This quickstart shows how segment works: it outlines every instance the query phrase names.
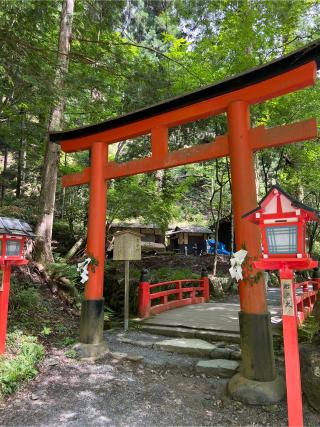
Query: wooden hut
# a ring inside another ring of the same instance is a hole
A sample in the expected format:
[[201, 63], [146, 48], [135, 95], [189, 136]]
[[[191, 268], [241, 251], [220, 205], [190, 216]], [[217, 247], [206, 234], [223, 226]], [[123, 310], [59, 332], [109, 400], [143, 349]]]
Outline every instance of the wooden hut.
[[169, 242], [168, 249], [177, 253], [181, 253], [187, 255], [199, 255], [201, 251], [206, 252], [206, 241], [212, 234], [211, 230], [208, 228], [200, 226], [186, 226], [178, 227], [178, 226], [171, 230], [167, 233], [167, 237]]

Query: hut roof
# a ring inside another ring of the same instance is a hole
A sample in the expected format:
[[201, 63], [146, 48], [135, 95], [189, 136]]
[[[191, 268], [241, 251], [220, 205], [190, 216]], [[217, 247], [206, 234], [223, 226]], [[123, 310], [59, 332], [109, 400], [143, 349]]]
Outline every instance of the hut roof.
[[199, 234], [211, 234], [212, 232], [209, 228], [201, 226], [196, 226], [190, 225], [192, 226], [186, 226], [176, 227], [168, 232], [167, 235], [170, 236], [180, 233]]

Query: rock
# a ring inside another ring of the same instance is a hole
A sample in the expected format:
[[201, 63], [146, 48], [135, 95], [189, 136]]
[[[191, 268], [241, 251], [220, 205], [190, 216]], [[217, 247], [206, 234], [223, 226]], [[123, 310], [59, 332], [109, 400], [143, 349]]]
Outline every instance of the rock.
[[128, 360], [134, 362], [139, 362], [143, 360], [144, 358], [143, 356], [137, 355], [129, 355], [125, 358]]
[[230, 355], [230, 359], [235, 360], [241, 360], [242, 356], [241, 358], [241, 351], [239, 350], [235, 351], [231, 351]]
[[154, 343], [150, 341], [146, 341], [138, 340], [139, 341], [135, 341], [134, 344], [138, 346], [148, 348], [152, 348], [154, 344]]
[[58, 365], [58, 361], [55, 359], [48, 359], [45, 364], [45, 365], [50, 367]]
[[320, 412], [320, 348], [312, 344], [301, 344], [300, 347], [300, 353], [302, 384], [303, 391], [310, 405], [316, 410]]
[[230, 349], [221, 347], [222, 348], [217, 348], [213, 349], [210, 355], [212, 359], [230, 359], [231, 352], [233, 352]]
[[257, 381], [248, 379], [244, 377], [239, 373], [238, 373], [232, 377], [228, 384], [228, 394], [234, 399], [247, 404], [258, 405], [272, 405], [281, 401], [285, 395], [285, 386], [284, 379], [278, 375], [275, 380], [266, 382], [267, 381]]
[[207, 342], [203, 340], [197, 339], [193, 339], [182, 338], [178, 339], [172, 339], [161, 341], [154, 344], [155, 348], [156, 348], [170, 352], [180, 353], [192, 355], [205, 357], [210, 356], [211, 351], [216, 348], [216, 346]]
[[218, 359], [208, 360], [198, 362], [196, 366], [196, 371], [202, 373], [206, 374], [207, 376], [211, 376], [230, 377], [234, 375], [239, 366], [238, 362], [230, 360]]
[[127, 353], [116, 352], [112, 352], [114, 353], [111, 353], [111, 357], [113, 357], [113, 358], [118, 360], [122, 360], [128, 357]]
[[39, 396], [35, 394], [32, 394], [30, 397], [31, 400], [39, 400]]
[[240, 334], [238, 333], [224, 332], [218, 331], [214, 331], [198, 330], [200, 331], [196, 331], [195, 336], [197, 338], [201, 338], [210, 341], [224, 341], [224, 343], [220, 346], [224, 346], [226, 342], [240, 343]]

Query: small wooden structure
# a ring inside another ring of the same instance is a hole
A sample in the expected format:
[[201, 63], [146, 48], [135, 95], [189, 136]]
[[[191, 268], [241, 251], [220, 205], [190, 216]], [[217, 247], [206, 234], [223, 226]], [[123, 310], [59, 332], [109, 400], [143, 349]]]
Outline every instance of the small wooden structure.
[[113, 260], [118, 260], [125, 261], [125, 281], [124, 316], [124, 330], [127, 331], [129, 324], [129, 271], [130, 267], [129, 265], [129, 261], [134, 260], [141, 260], [141, 234], [130, 231], [118, 231], [114, 236], [114, 241]]
[[188, 255], [199, 255], [201, 251], [206, 251], [206, 241], [209, 237], [212, 232], [209, 228], [198, 226], [186, 226], [180, 227], [176, 226], [173, 230], [170, 230], [167, 234], [169, 241], [168, 249], [172, 251]]
[[114, 238], [113, 259], [116, 260], [128, 261], [133, 260], [141, 260], [141, 234], [131, 231], [119, 231], [115, 233]]

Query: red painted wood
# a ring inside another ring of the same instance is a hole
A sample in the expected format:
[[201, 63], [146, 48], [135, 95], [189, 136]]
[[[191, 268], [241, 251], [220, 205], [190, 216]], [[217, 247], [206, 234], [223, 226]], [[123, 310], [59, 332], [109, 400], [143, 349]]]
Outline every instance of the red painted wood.
[[168, 302], [166, 305], [157, 305], [150, 308], [150, 315], [155, 315], [172, 309], [179, 308], [183, 306], [187, 306], [187, 305], [204, 303], [206, 302], [204, 298], [202, 297], [195, 297], [194, 299], [192, 298], [188, 298], [180, 300], [176, 300]]
[[97, 142], [92, 145], [91, 154], [91, 159], [92, 173], [90, 179], [90, 188], [89, 207], [88, 226], [87, 249], [87, 254], [95, 258], [97, 262], [97, 265], [89, 267], [89, 278], [85, 286], [84, 294], [85, 300], [97, 300], [103, 298], [104, 274], [105, 250], [106, 209], [106, 197], [107, 185], [103, 175], [103, 170], [107, 163], [107, 145], [101, 142]]
[[8, 307], [9, 300], [10, 284], [11, 266], [6, 264], [1, 266], [3, 273], [3, 289], [0, 293], [0, 354], [3, 354], [5, 351], [5, 347], [7, 327]]
[[140, 318], [145, 318], [150, 316], [150, 308], [151, 304], [150, 299], [150, 283], [148, 282], [140, 282], [139, 285], [139, 302], [138, 313]]
[[93, 142], [100, 141], [111, 143], [133, 138], [145, 134], [150, 133], [153, 128], [160, 126], [173, 127], [222, 113], [227, 109], [229, 104], [235, 101], [241, 100], [246, 102], [250, 105], [262, 102], [315, 84], [317, 68], [317, 64], [313, 61], [294, 69], [274, 77], [238, 90], [184, 107], [133, 123], [116, 128], [61, 142], [61, 147], [64, 152], [72, 152], [90, 149]]
[[[284, 347], [285, 361], [286, 381], [287, 397], [288, 415], [289, 427], [302, 427], [303, 425], [302, 398], [299, 351], [297, 325], [297, 316], [302, 314], [297, 312], [296, 297], [296, 291], [293, 279], [293, 271], [288, 269], [282, 269], [280, 272], [280, 280], [285, 279], [291, 281], [291, 285], [293, 294], [294, 311], [294, 315], [287, 315], [283, 314], [282, 318], [283, 324], [283, 335]], [[281, 292], [283, 290], [282, 285], [281, 287]], [[283, 299], [283, 292], [282, 293], [282, 301]]]
[[[167, 145], [165, 139], [167, 132], [166, 128], [161, 127], [153, 129], [152, 136], [152, 157], [126, 162], [118, 164], [114, 162], [108, 163], [104, 173], [106, 179], [113, 179], [146, 172], [173, 167], [185, 164], [203, 161], [228, 156], [229, 154], [228, 139], [227, 135], [218, 136], [215, 140], [207, 144], [178, 150], [171, 153], [167, 151]], [[249, 129], [249, 139], [251, 147], [254, 151], [275, 146], [282, 145], [314, 138], [317, 136], [317, 126], [315, 118], [308, 120], [288, 125], [267, 129], [262, 126], [255, 128]], [[91, 168], [85, 168], [83, 171], [66, 175], [62, 177], [62, 184], [66, 187], [87, 184], [90, 182], [90, 178]]]

